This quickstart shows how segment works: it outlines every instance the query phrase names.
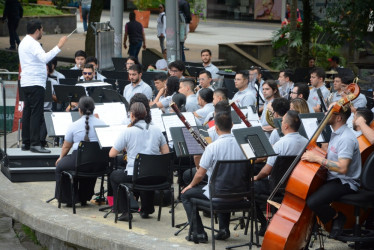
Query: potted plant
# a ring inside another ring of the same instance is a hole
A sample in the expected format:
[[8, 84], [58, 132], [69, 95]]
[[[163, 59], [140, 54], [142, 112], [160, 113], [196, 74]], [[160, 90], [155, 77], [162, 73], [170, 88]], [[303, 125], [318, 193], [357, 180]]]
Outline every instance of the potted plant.
[[152, 5], [152, 0], [134, 0], [133, 3], [136, 6], [137, 10], [134, 10], [134, 12], [136, 16], [136, 21], [140, 22], [143, 26], [144, 28], [148, 28], [149, 21], [150, 15], [150, 11], [147, 9], [150, 8]]
[[190, 32], [194, 32], [197, 27], [199, 23], [200, 18], [202, 18], [204, 21], [206, 17], [206, 0], [194, 0], [190, 2], [191, 21], [189, 25]]

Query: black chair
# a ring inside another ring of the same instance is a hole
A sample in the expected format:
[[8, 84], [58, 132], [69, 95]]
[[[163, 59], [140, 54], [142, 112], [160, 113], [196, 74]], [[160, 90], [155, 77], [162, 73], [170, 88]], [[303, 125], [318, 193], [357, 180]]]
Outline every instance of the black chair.
[[121, 71], [112, 71], [104, 70], [100, 73], [107, 78], [113, 79], [124, 80], [128, 80], [128, 72], [123, 70]]
[[369, 242], [374, 242], [374, 230], [367, 230], [369, 229], [362, 230], [360, 223], [360, 209], [365, 209], [374, 208], [374, 183], [372, 179], [374, 175], [374, 151], [367, 159], [362, 170], [361, 179], [361, 188], [357, 193], [345, 195], [338, 200], [338, 202], [354, 206], [355, 226], [351, 229], [344, 229], [342, 235], [338, 236], [336, 239], [344, 242], [348, 241], [355, 242], [355, 248], [356, 250], [360, 249], [360, 242], [366, 243]]
[[374, 105], [373, 95], [373, 91], [363, 90], [360, 89], [360, 93], [364, 94], [366, 98], [367, 102], [367, 105], [365, 106], [369, 109], [372, 109]]
[[223, 87], [227, 89], [227, 97], [230, 99], [232, 99], [235, 94], [238, 90], [235, 86], [234, 79], [228, 78], [224, 78], [223, 81]]
[[[109, 154], [108, 150], [101, 149], [98, 142], [91, 142], [81, 141], [78, 147], [77, 151], [77, 156], [75, 168], [74, 170], [64, 171], [61, 172], [61, 182], [62, 184], [62, 179], [65, 176], [69, 177], [71, 185], [72, 201], [73, 214], [76, 214], [75, 199], [75, 191], [74, 186], [77, 179], [84, 178], [90, 178], [101, 177], [100, 198], [104, 198], [104, 175], [108, 174], [109, 168]], [[61, 208], [61, 198], [58, 205], [58, 208]], [[62, 189], [60, 185], [60, 198], [62, 195]]]
[[[191, 218], [191, 222], [189, 235], [192, 235], [194, 242], [198, 244], [197, 235], [196, 215], [197, 211], [202, 210], [210, 212], [211, 218], [212, 244], [212, 249], [215, 249], [214, 226], [214, 213], [226, 213], [238, 211], [246, 211], [250, 214], [250, 210], [253, 203], [247, 199], [251, 197], [251, 167], [250, 160], [237, 160], [233, 161], [218, 161], [216, 164], [209, 182], [209, 187], [210, 199], [204, 199], [192, 198], [191, 200], [193, 207]], [[249, 216], [247, 218], [245, 234], [246, 234], [249, 222]], [[216, 200], [220, 198], [220, 202]], [[193, 229], [193, 235], [191, 233]]]
[[[164, 190], [169, 190], [171, 194], [171, 203], [172, 225], [174, 228], [174, 193], [172, 171], [172, 153], [157, 155], [148, 155], [139, 153], [136, 158], [134, 164], [134, 170], [132, 178], [132, 183], [123, 183], [118, 186], [117, 193], [117, 198], [115, 206], [115, 223], [118, 219], [119, 202], [121, 198], [119, 194], [120, 189], [126, 189], [127, 209], [131, 214], [130, 205], [130, 196], [133, 191], [154, 191], [159, 190], [161, 194], [159, 197], [159, 202], [158, 221], [160, 221], [162, 207], [163, 193]], [[130, 215], [129, 222], [129, 229], [132, 229], [132, 220]]]

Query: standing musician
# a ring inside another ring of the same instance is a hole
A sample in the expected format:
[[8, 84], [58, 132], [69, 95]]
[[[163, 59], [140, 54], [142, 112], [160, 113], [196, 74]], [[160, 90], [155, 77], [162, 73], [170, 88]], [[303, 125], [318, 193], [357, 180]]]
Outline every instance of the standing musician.
[[[59, 197], [60, 177], [62, 171], [74, 170], [75, 168], [77, 153], [77, 149], [80, 141], [99, 141], [94, 130], [94, 126], [105, 125], [105, 123], [97, 118], [93, 115], [95, 107], [93, 99], [90, 97], [85, 96], [80, 98], [78, 108], [81, 118], [70, 125], [66, 133], [60, 156], [56, 162], [56, 173], [55, 171], [56, 182], [55, 197], [62, 203], [67, 203], [67, 206], [71, 206], [73, 202], [77, 202], [80, 201], [82, 205], [86, 205], [87, 201], [89, 201], [94, 193], [94, 187], [96, 182], [96, 178], [87, 178], [79, 179], [76, 183], [77, 187], [75, 187], [77, 200], [72, 202], [71, 198], [71, 192], [69, 180], [65, 178], [63, 179], [61, 184], [62, 192], [62, 197]], [[72, 154], [67, 155], [71, 148], [73, 149]]]
[[242, 107], [255, 106], [256, 102], [256, 96], [252, 93], [248, 87], [248, 74], [245, 72], [237, 72], [234, 79], [235, 86], [238, 90], [238, 92], [234, 95], [232, 99], [238, 107]]
[[[294, 155], [298, 155], [303, 148], [307, 145], [308, 141], [305, 137], [301, 136], [298, 132], [301, 122], [298, 116], [299, 112], [290, 110], [283, 116], [281, 129], [284, 135], [279, 141], [274, 144], [273, 147], [275, 153], [282, 156]], [[268, 194], [273, 190], [269, 190], [269, 181], [267, 177], [269, 176], [276, 160], [277, 156], [273, 156], [268, 158], [266, 164], [256, 176], [254, 176], [255, 183], [254, 184], [255, 194]], [[260, 236], [264, 236], [267, 226], [266, 219], [263, 214], [258, 203], [256, 203], [257, 217], [261, 223], [261, 227], [259, 233]]]
[[[220, 112], [215, 114], [215, 127], [219, 138], [214, 142], [207, 146], [203, 154], [200, 162], [200, 166], [191, 183], [182, 190], [182, 195], [181, 197], [186, 214], [190, 223], [191, 221], [191, 217], [192, 207], [191, 198], [209, 199], [209, 194], [208, 185], [205, 186], [199, 185], [207, 173], [209, 181], [217, 161], [222, 160], [243, 160], [245, 157], [231, 132], [232, 125], [231, 112]], [[219, 233], [215, 235], [215, 239], [220, 240], [224, 240], [230, 237], [229, 225], [230, 219], [230, 213], [218, 214], [219, 220]], [[196, 216], [197, 220], [192, 223], [197, 223], [197, 240], [201, 243], [206, 243], [208, 240], [208, 236], [204, 230], [201, 218], [197, 212]], [[189, 241], [193, 239], [190, 235], [185, 238]]]
[[321, 112], [321, 105], [319, 97], [317, 91], [319, 89], [321, 90], [323, 97], [324, 101], [327, 98], [330, 92], [329, 91], [326, 87], [324, 83], [325, 77], [325, 71], [321, 68], [315, 68], [311, 73], [310, 78], [310, 82], [313, 88], [310, 90], [310, 94], [308, 100], [308, 101], [312, 106], [315, 112]]
[[332, 228], [330, 233], [330, 237], [335, 238], [341, 234], [346, 218], [341, 212], [337, 212], [329, 205], [334, 201], [344, 195], [356, 192], [359, 186], [358, 180], [361, 173], [361, 157], [358, 142], [352, 130], [348, 128], [346, 123], [351, 113], [350, 108], [346, 105], [341, 108], [340, 112], [334, 112], [328, 123], [333, 130], [329, 144], [328, 143], [327, 159], [317, 155], [312, 152], [308, 151], [304, 153], [301, 159], [311, 162], [315, 162], [328, 169], [327, 182], [321, 186], [318, 190], [309, 197], [306, 202], [308, 206], [319, 218], [324, 224], [332, 220]]
[[[151, 124], [151, 119], [146, 119], [148, 114], [145, 105], [141, 102], [134, 102], [130, 108], [130, 118], [131, 120], [130, 127], [123, 130], [116, 140], [116, 141], [109, 153], [110, 158], [116, 157], [122, 150], [127, 150], [127, 163], [126, 170], [120, 169], [113, 171], [110, 177], [110, 180], [113, 190], [117, 190], [120, 183], [131, 182], [134, 168], [135, 159], [138, 153], [151, 154], [156, 155], [169, 153], [169, 148], [164, 136], [159, 128]], [[154, 211], [153, 201], [154, 195], [154, 191], [148, 192], [140, 192], [141, 202], [141, 209], [140, 214], [142, 218], [148, 218]], [[122, 215], [117, 219], [121, 221], [129, 221], [131, 215], [127, 209], [127, 199], [121, 199], [121, 203], [119, 205], [119, 209]], [[114, 194], [114, 203], [115, 205], [118, 198], [115, 191]], [[119, 194], [121, 197], [125, 197], [125, 194], [122, 190]]]
[[43, 49], [38, 41], [42, 38], [43, 32], [43, 28], [41, 22], [38, 20], [31, 20], [27, 22], [27, 34], [21, 42], [18, 49], [19, 58], [22, 69], [21, 76], [20, 85], [24, 94], [24, 106], [22, 120], [22, 150], [30, 150], [31, 152], [44, 153], [49, 153], [51, 152], [40, 145], [40, 126], [42, 122], [44, 99], [47, 77], [47, 71], [46, 64], [58, 54], [67, 40], [67, 36], [63, 36], [55, 47], [47, 53]]

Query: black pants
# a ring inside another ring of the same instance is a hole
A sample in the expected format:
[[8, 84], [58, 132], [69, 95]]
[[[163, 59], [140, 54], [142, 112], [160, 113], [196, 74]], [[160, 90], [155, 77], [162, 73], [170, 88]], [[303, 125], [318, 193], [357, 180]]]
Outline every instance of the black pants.
[[[183, 205], [187, 215], [188, 221], [191, 222], [191, 215], [193, 208], [191, 200], [191, 198], [205, 199], [208, 200], [208, 199], [204, 194], [203, 185], [198, 185], [188, 190], [180, 196], [183, 203]], [[220, 213], [218, 214], [219, 224], [219, 229], [229, 229], [230, 217], [230, 213]], [[197, 234], [201, 234], [205, 231], [204, 230], [201, 218], [198, 212], [196, 214], [196, 219], [197, 220], [192, 223], [197, 223]]]
[[[264, 195], [270, 194], [271, 190], [270, 191], [269, 181], [267, 178], [263, 178], [254, 182], [254, 191], [255, 195], [259, 195], [266, 194]], [[263, 213], [263, 209], [264, 205], [266, 208], [266, 202], [262, 203], [260, 203], [256, 201], [256, 212], [257, 218], [261, 225], [262, 226], [266, 226], [267, 222], [267, 221]]]
[[[127, 175], [124, 171], [124, 169], [119, 169], [114, 171], [113, 171], [110, 176], [110, 180], [113, 191], [114, 201], [115, 205], [118, 198], [117, 195], [118, 186], [122, 183], [131, 183], [132, 181], [132, 176]], [[155, 211], [154, 208], [154, 202], [153, 204], [154, 196], [154, 191], [142, 191], [141, 193], [140, 191], [141, 207], [141, 211], [146, 213], [151, 214]], [[126, 194], [124, 189], [121, 189], [119, 193], [121, 197], [119, 204], [119, 213], [128, 212], [127, 209], [127, 203]]]
[[323, 185], [314, 193], [306, 200], [307, 204], [310, 209], [316, 213], [319, 218], [324, 224], [328, 222], [335, 216], [336, 212], [329, 204], [334, 201], [338, 200], [341, 196], [356, 192], [350, 188], [349, 184], [342, 184], [340, 179], [334, 179], [327, 182]]
[[[55, 196], [62, 203], [67, 203], [72, 204], [72, 195], [71, 191], [70, 180], [65, 174], [61, 182], [60, 183], [61, 171], [74, 170], [75, 168], [76, 160], [77, 156], [77, 152], [78, 151], [74, 150], [71, 155], [68, 155], [62, 158], [56, 167], [55, 174], [56, 181]], [[91, 200], [91, 199], [94, 194], [94, 189], [96, 182], [96, 178], [80, 178], [75, 181], [75, 187], [74, 185], [75, 193], [75, 203], [79, 202], [83, 202]], [[61, 198], [59, 194], [60, 189], [60, 185], [61, 183], [62, 195]]]
[[14, 18], [10, 18], [9, 20], [8, 18], [8, 25], [10, 40], [10, 45], [12, 48], [16, 48], [16, 42], [19, 46], [20, 42], [20, 39], [16, 31], [18, 27], [19, 21], [21, 19], [17, 18], [13, 19]]
[[45, 89], [40, 86], [33, 86], [29, 87], [21, 87], [24, 94], [24, 104], [22, 120], [22, 143], [28, 146], [40, 146], [40, 127], [42, 122], [44, 107], [44, 101]]
[[[47, 142], [46, 140], [47, 136], [48, 132], [47, 134], [47, 129], [44, 117], [44, 115], [42, 115], [42, 118], [40, 128], [40, 140], [41, 146], [45, 147], [46, 145], [47, 147]], [[50, 110], [46, 110], [46, 112], [50, 112]]]

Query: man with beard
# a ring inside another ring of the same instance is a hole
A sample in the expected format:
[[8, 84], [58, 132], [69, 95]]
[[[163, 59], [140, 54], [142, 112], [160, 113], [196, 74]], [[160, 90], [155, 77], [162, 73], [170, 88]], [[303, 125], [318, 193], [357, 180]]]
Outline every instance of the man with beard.
[[24, 94], [24, 105], [22, 121], [22, 150], [30, 150], [31, 152], [44, 153], [50, 153], [50, 151], [42, 147], [40, 141], [40, 126], [42, 122], [44, 99], [47, 76], [47, 71], [46, 64], [58, 54], [67, 40], [67, 36], [63, 36], [55, 47], [47, 53], [43, 49], [38, 41], [42, 38], [43, 32], [43, 28], [41, 22], [38, 20], [30, 20], [27, 24], [27, 35], [21, 42], [19, 46], [19, 55], [20, 63], [22, 68], [20, 85]]
[[203, 49], [201, 52], [201, 57], [203, 64], [204, 68], [211, 73], [213, 80], [213, 81], [217, 81], [218, 77], [217, 72], [218, 74], [219, 69], [214, 65], [213, 65], [211, 61], [212, 55], [211, 51], [208, 49]]
[[130, 100], [134, 94], [138, 93], [142, 93], [149, 99], [147, 100], [151, 100], [152, 96], [152, 90], [150, 86], [141, 79], [142, 75], [142, 70], [140, 65], [135, 64], [130, 67], [128, 71], [129, 80], [132, 82], [126, 86], [124, 90], [123, 95], [127, 101], [128, 102], [130, 102]]

